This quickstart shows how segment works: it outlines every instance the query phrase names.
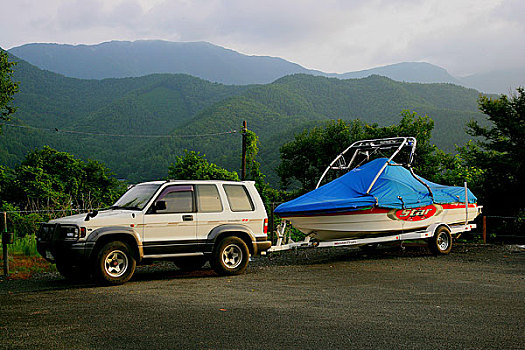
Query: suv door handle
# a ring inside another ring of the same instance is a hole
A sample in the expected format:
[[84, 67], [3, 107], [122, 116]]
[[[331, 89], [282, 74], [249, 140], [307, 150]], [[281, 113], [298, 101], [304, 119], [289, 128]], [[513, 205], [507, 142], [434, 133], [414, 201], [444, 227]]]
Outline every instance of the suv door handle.
[[183, 221], [193, 221], [193, 215], [183, 215], [182, 217]]

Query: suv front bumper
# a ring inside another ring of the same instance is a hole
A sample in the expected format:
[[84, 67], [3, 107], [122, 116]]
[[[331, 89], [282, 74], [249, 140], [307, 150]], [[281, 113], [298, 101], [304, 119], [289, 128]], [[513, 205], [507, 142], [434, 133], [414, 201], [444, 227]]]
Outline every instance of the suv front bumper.
[[88, 259], [93, 248], [91, 242], [75, 242], [53, 241], [39, 241], [37, 244], [37, 250], [43, 258], [50, 262], [55, 263], [57, 259], [71, 261], [72, 263], [84, 261]]
[[88, 259], [93, 248], [95, 242], [89, 242], [65, 239], [60, 224], [43, 224], [40, 229], [36, 237], [37, 243], [37, 250], [42, 257], [48, 261], [54, 263], [58, 260], [66, 260], [72, 263], [79, 263]]

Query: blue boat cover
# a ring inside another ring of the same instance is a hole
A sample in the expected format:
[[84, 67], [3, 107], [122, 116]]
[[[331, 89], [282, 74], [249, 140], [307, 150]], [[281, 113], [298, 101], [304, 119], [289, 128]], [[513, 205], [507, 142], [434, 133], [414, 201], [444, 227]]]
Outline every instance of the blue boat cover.
[[[465, 203], [465, 192], [464, 187], [443, 186], [418, 177], [431, 188], [433, 196], [431, 196], [427, 188], [412, 175], [408, 169], [391, 162], [382, 173], [368, 195], [366, 192], [378, 172], [388, 160], [387, 158], [380, 158], [371, 161], [351, 171], [335, 180], [297, 198], [282, 204], [276, 208], [275, 213], [282, 217], [294, 215], [337, 212], [356, 210], [374, 207], [402, 209], [407, 208], [416, 208], [432, 204]], [[476, 198], [468, 189], [468, 203], [476, 203]]]

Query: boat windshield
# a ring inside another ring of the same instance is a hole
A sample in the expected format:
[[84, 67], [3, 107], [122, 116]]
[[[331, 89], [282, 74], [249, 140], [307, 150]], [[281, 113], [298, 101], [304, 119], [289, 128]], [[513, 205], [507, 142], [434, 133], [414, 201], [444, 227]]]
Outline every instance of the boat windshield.
[[142, 210], [146, 205], [161, 185], [159, 184], [139, 184], [129, 189], [110, 209], [119, 209], [138, 210]]

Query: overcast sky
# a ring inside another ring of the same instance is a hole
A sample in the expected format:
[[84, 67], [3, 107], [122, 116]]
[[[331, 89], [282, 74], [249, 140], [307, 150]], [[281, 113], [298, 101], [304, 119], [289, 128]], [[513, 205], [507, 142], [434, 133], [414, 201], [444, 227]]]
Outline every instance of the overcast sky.
[[438, 65], [459, 76], [499, 69], [525, 66], [525, 0], [241, 0], [11, 0], [1, 4], [2, 16], [0, 23], [0, 47], [6, 49], [32, 42], [43, 42], [77, 44], [93, 44], [113, 40], [159, 39], [173, 41], [206, 41], [250, 55], [278, 56], [311, 69], [340, 73], [407, 61], [423, 61]]

